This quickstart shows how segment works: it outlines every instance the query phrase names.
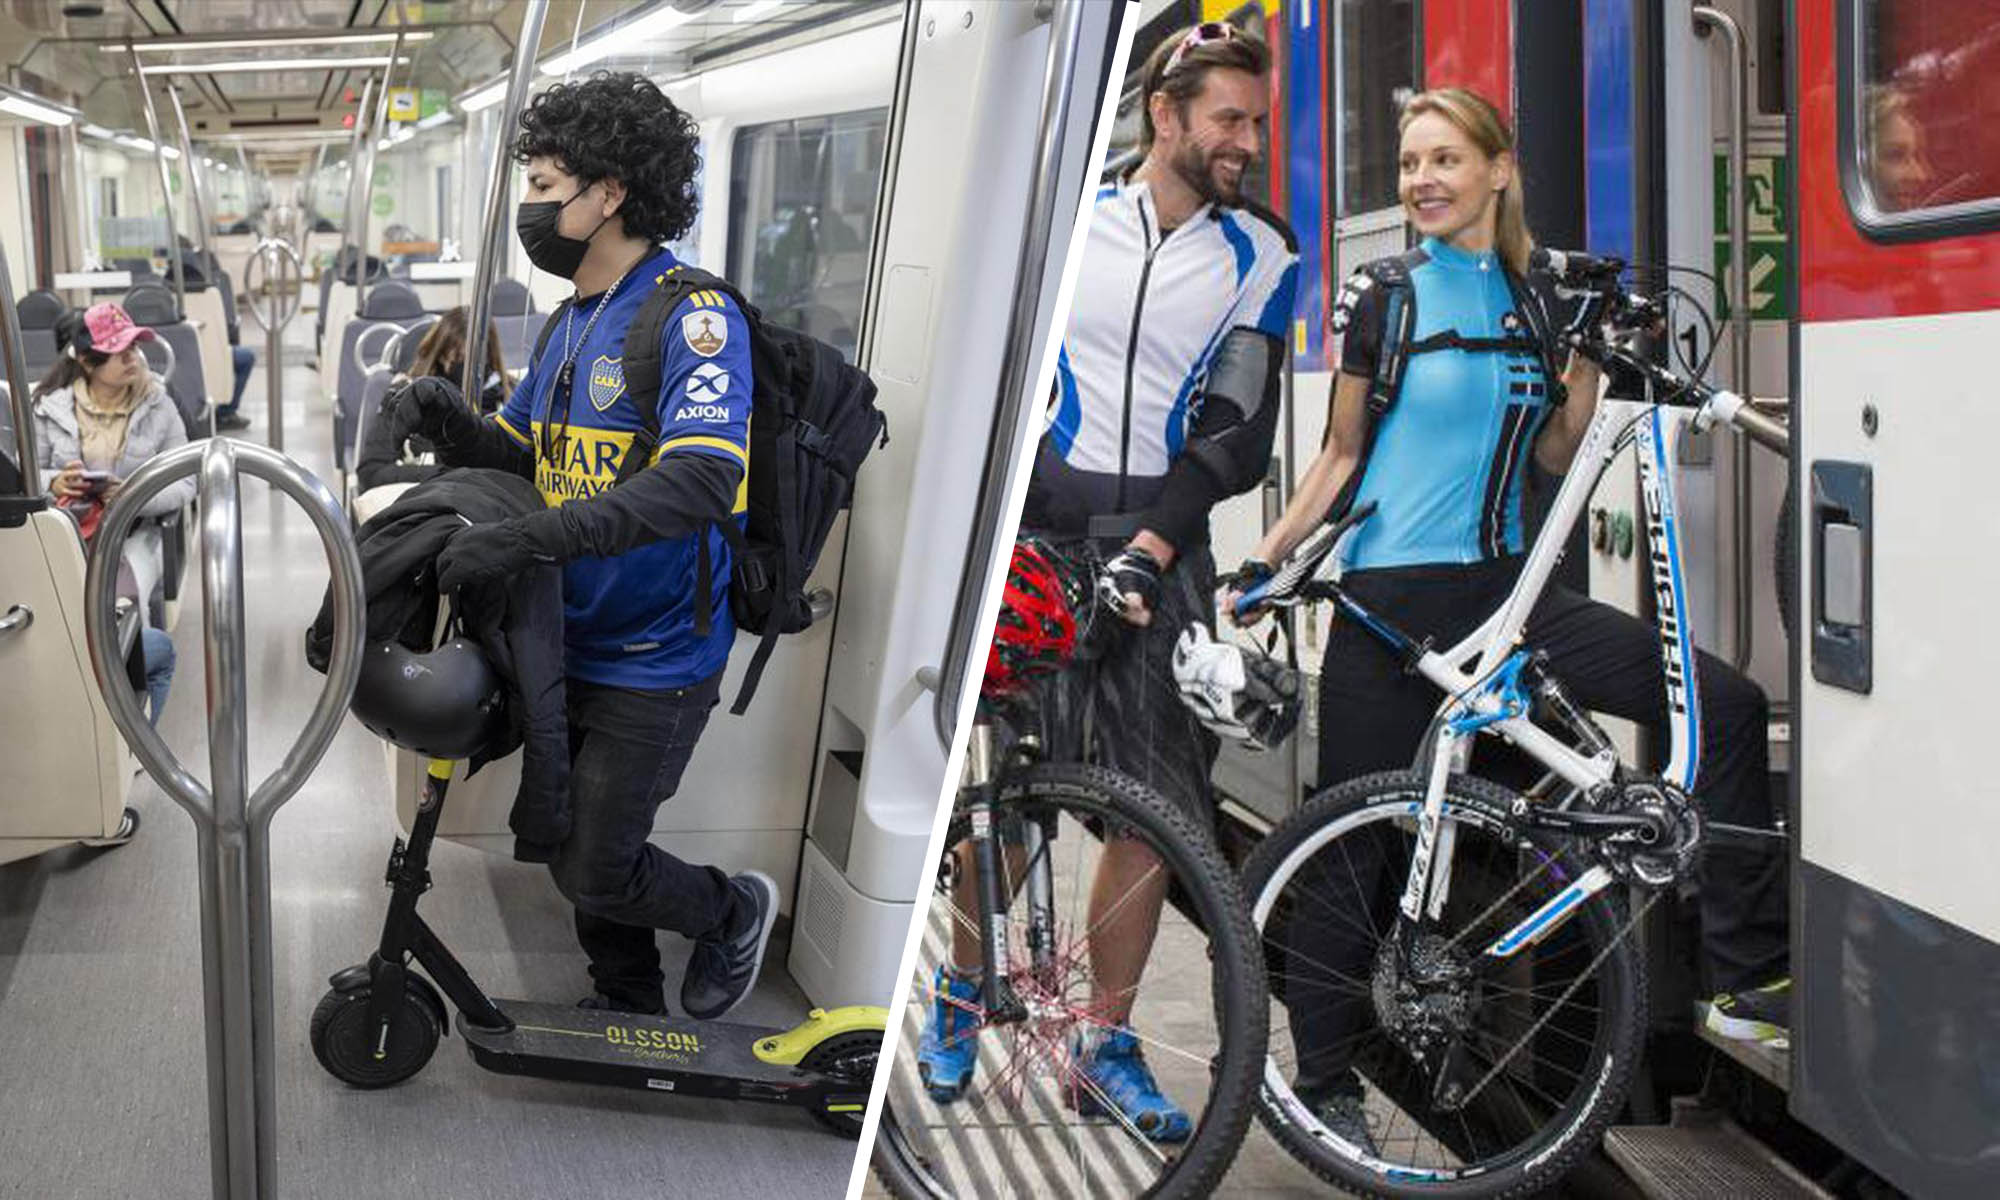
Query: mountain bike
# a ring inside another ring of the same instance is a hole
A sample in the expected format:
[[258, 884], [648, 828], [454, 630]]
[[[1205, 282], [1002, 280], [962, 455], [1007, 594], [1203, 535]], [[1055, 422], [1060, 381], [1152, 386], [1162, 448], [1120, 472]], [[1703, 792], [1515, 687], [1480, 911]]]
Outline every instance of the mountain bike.
[[[1283, 1147], [1326, 1180], [1367, 1195], [1471, 1198], [1532, 1193], [1559, 1177], [1589, 1150], [1626, 1099], [1648, 1019], [1645, 963], [1631, 933], [1657, 901], [1690, 873], [1707, 832], [1690, 795], [1699, 765], [1701, 699], [1686, 603], [1670, 450], [1688, 411], [1697, 430], [1725, 422], [1773, 442], [1785, 432], [1735, 395], [1677, 375], [1634, 349], [1637, 336], [1662, 324], [1659, 301], [1625, 290], [1619, 262], [1574, 256], [1561, 291], [1581, 304], [1569, 341], [1603, 365], [1610, 384], [1509, 596], [1472, 634], [1446, 649], [1412, 637], [1343, 588], [1332, 566], [1340, 539], [1374, 512], [1371, 502], [1318, 529], [1283, 567], [1239, 598], [1238, 614], [1326, 600], [1444, 694], [1414, 769], [1359, 778], [1322, 792], [1283, 821], [1245, 865], [1245, 889], [1279, 997], [1313, 996], [1319, 1012], [1335, 1012], [1312, 1053], [1330, 1053], [1373, 1085], [1363, 1104], [1372, 1147], [1330, 1124], [1294, 1090], [1293, 1039], [1274, 1035], [1259, 1097], [1260, 1117]], [[1623, 763], [1611, 739], [1571, 697], [1521, 633], [1600, 477], [1626, 446], [1636, 446], [1667, 695], [1672, 756], [1661, 774]], [[1509, 742], [1547, 772], [1525, 795], [1467, 773], [1473, 744], [1482, 734]]]
[[[1268, 1004], [1264, 975], [1241, 892], [1208, 831], [1154, 789], [1103, 767], [1056, 760], [1026, 705], [982, 698], [928, 908], [874, 1154], [875, 1171], [892, 1193], [907, 1198], [987, 1195], [1195, 1197], [1212, 1192], [1247, 1133], [1253, 1092], [1265, 1057]], [[1135, 1041], [1164, 1093], [1187, 1112], [1191, 1128], [1184, 1139], [1162, 1141], [1124, 1115], [1087, 1068], [1089, 1053], [1111, 1036]], [[962, 1096], [940, 1103], [915, 1061], [924, 1023], [942, 1003], [949, 1010], [951, 1037], [976, 1039], [978, 1063]], [[1124, 995], [1100, 985], [1098, 963], [1106, 939], [1140, 936], [1148, 897], [1166, 896], [1140, 983]], [[985, 966], [975, 985], [954, 985], [940, 969], [971, 957]], [[1138, 872], [1108, 863], [1114, 847], [1128, 868], [1135, 846], [1149, 853]]]

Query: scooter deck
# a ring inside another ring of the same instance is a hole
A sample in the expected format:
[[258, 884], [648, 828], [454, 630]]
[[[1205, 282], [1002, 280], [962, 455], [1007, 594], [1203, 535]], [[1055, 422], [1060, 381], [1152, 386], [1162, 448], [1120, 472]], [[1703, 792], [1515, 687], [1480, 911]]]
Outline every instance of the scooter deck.
[[495, 999], [496, 1006], [516, 1023], [503, 1033], [471, 1025], [460, 1015], [459, 1028], [477, 1064], [492, 1071], [716, 1098], [813, 1105], [829, 1082], [794, 1067], [764, 1062], [754, 1053], [756, 1044], [783, 1031], [751, 1026], [595, 1010], [528, 1001]]

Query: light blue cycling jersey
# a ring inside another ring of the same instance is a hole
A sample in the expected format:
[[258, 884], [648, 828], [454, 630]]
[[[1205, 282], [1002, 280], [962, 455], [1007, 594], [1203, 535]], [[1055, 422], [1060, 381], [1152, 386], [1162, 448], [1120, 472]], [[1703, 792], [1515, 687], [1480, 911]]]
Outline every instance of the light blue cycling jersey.
[[[1377, 431], [1354, 503], [1377, 502], [1377, 510], [1351, 537], [1345, 551], [1349, 569], [1474, 562], [1523, 552], [1522, 494], [1534, 442], [1548, 414], [1551, 397], [1540, 356], [1524, 349], [1420, 348], [1425, 341], [1455, 333], [1470, 340], [1532, 337], [1497, 255], [1470, 252], [1431, 238], [1422, 241], [1409, 272], [1416, 312], [1401, 391]], [[1333, 323], [1343, 334], [1341, 372], [1372, 378], [1386, 318], [1382, 287], [1359, 272], [1343, 288]]]

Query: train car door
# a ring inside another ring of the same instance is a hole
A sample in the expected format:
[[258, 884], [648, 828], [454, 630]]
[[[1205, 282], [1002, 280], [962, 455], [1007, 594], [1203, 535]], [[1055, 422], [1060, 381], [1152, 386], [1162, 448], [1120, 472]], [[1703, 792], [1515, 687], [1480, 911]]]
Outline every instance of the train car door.
[[1991, 5], [1919, 0], [1807, 0], [1796, 6], [1799, 320], [1793, 339], [1799, 382], [1794, 454], [1803, 565], [1797, 654], [1798, 846], [1795, 867], [1794, 1112], [1903, 1189], [1928, 1196], [1992, 1195], [2000, 1184], [2000, 882], [1991, 860], [1996, 824], [1983, 687], [1996, 659], [1984, 636], [2000, 571], [1982, 501], [2000, 428], [1993, 400], [1992, 349], [2000, 335], [2000, 101], [1990, 79], [2000, 66], [2000, 16]]

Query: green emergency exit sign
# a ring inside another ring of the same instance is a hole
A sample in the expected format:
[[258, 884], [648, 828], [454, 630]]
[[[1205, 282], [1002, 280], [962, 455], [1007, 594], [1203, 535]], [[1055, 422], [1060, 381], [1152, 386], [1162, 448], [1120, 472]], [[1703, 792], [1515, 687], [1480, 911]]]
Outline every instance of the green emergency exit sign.
[[[1746, 160], [1748, 284], [1752, 318], [1784, 320], [1791, 316], [1787, 300], [1793, 266], [1790, 214], [1787, 209], [1789, 190], [1789, 164], [1785, 155], [1749, 155]], [[1717, 154], [1714, 159], [1714, 269], [1723, 297], [1717, 317], [1725, 321], [1731, 312], [1731, 265], [1729, 167], [1727, 155]]]

